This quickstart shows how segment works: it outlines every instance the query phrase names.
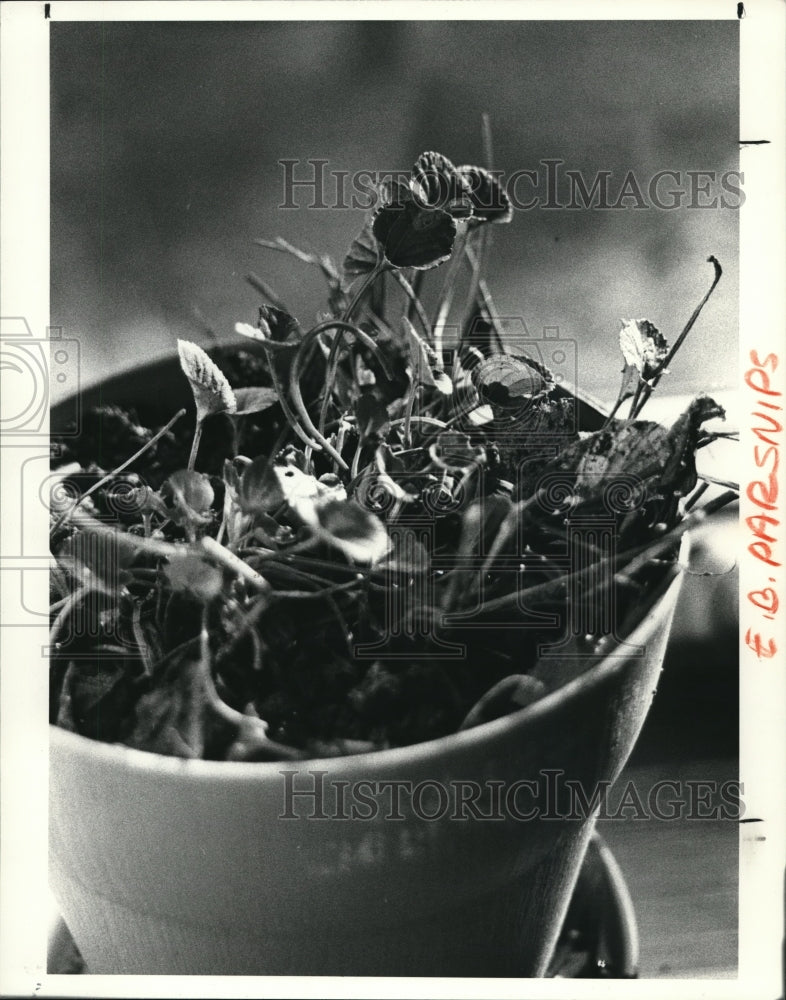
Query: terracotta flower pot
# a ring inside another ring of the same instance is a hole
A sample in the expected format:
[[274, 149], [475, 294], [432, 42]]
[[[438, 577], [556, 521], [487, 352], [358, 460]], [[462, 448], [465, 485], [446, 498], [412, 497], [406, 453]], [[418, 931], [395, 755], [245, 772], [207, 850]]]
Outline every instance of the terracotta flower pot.
[[[628, 640], [576, 679], [520, 711], [455, 735], [405, 748], [320, 761], [240, 763], [181, 760], [102, 743], [52, 727], [50, 767], [50, 882], [67, 924], [92, 974], [544, 976], [595, 821], [576, 807], [575, 787], [589, 799], [598, 782], [615, 780], [625, 764], [644, 721], [660, 671], [682, 575], [675, 567], [664, 579]], [[104, 400], [124, 401], [105, 391]]]

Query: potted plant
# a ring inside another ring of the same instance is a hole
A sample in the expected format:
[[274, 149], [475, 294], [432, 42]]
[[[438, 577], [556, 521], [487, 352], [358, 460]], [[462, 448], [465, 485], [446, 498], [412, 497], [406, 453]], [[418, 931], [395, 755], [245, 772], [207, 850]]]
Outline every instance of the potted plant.
[[77, 439], [58, 443], [59, 487], [52, 502], [51, 884], [91, 972], [145, 974], [544, 975], [594, 825], [593, 806], [576, 810], [600, 781], [615, 779], [631, 751], [656, 685], [680, 580], [679, 560], [689, 526], [735, 498], [730, 490], [708, 503], [695, 468], [695, 451], [719, 434], [703, 426], [724, 412], [703, 395], [668, 430], [640, 414], [721, 276], [717, 260], [712, 286], [672, 346], [648, 320], [622, 321], [622, 389], [608, 414], [590, 404], [531, 353], [509, 348], [482, 272], [492, 226], [512, 218], [505, 192], [489, 171], [424, 152], [406, 181], [388, 185], [339, 271], [327, 257], [298, 250], [282, 240], [262, 243], [319, 269], [328, 283], [327, 313], [306, 330], [262, 280], [252, 279], [265, 300], [255, 324], [238, 323], [241, 343], [211, 351], [181, 340], [177, 358], [104, 383]]

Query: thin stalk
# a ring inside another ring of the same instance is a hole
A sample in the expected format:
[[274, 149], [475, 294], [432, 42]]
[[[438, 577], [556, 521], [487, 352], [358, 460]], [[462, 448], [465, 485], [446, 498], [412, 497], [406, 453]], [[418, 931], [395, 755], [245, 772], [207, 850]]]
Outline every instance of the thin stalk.
[[286, 419], [294, 432], [306, 445], [314, 450], [321, 451], [323, 446], [318, 442], [312, 439], [301, 426], [296, 416], [289, 405], [284, 388], [273, 363], [273, 359], [267, 349], [266, 345], [262, 344], [268, 361], [268, 366], [273, 386], [276, 391]]
[[[658, 539], [632, 549], [619, 552], [606, 561], [615, 569], [615, 579], [624, 582], [627, 578], [631, 578], [651, 561], [667, 550], [688, 531], [698, 526], [719, 509], [738, 499], [736, 491], [729, 491], [687, 516], [681, 523]], [[595, 562], [582, 570], [562, 575], [559, 579], [538, 584], [485, 602], [483, 606], [483, 613], [494, 612], [516, 606], [523, 599], [553, 599], [558, 596], [560, 589], [567, 593], [566, 587], [573, 582], [582, 582], [595, 576], [601, 563]]]
[[635, 418], [641, 410], [658, 384], [662, 376], [692, 328], [720, 280], [722, 273], [722, 267], [713, 254], [707, 258], [707, 262], [712, 263], [714, 268], [714, 278], [710, 287], [693, 312], [682, 331], [664, 359], [658, 366], [654, 374], [644, 388], [641, 395], [641, 399], [636, 410], [631, 412], [631, 418]]
[[249, 583], [260, 593], [269, 594], [272, 588], [268, 582], [245, 562], [210, 536], [204, 536], [199, 543], [204, 553], [215, 562], [217, 562]]
[[291, 313], [286, 304], [280, 299], [269, 285], [264, 280], [254, 273], [250, 271], [245, 277], [246, 282], [266, 299], [272, 306], [281, 310], [287, 313]]
[[[489, 290], [487, 284], [483, 278], [478, 281], [478, 294], [480, 302], [486, 313], [492, 328], [498, 350], [504, 354], [504, 347], [501, 328], [499, 322], [498, 314]], [[465, 246], [465, 255], [470, 264], [473, 268], [478, 266], [477, 259], [471, 247]]]
[[478, 248], [477, 255], [472, 259], [467, 256], [472, 272], [469, 289], [466, 300], [464, 315], [470, 316], [478, 295], [483, 265], [489, 249], [491, 238], [491, 227], [486, 223], [480, 229], [478, 240]]
[[[467, 297], [464, 315], [470, 315], [477, 298], [483, 265], [490, 247], [492, 235], [491, 227], [487, 224], [481, 227], [479, 237], [477, 258], [473, 261], [468, 257], [472, 270], [472, 274], [469, 291]], [[481, 114], [481, 131], [483, 156], [486, 169], [493, 172], [494, 163], [493, 143], [490, 116], [486, 111]]]
[[[372, 338], [357, 326], [346, 320], [326, 320], [312, 328], [304, 337], [293, 360], [290, 372], [290, 390], [294, 404], [306, 428], [343, 470], [348, 471], [348, 466], [342, 457], [324, 436], [320, 430], [313, 422], [305, 405], [299, 383], [302, 365], [316, 338], [322, 333], [330, 329], [347, 330], [371, 350], [383, 368], [388, 378], [392, 380], [392, 373], [386, 359]], [[326, 392], [330, 392], [330, 386], [326, 386]]]
[[[601, 429], [602, 430], [606, 430], [611, 424], [617, 412], [625, 400], [631, 397], [620, 394], [612, 409], [606, 418]], [[633, 408], [633, 402], [631, 405], [631, 413]], [[636, 397], [634, 393], [634, 403]]]
[[425, 272], [421, 270], [417, 270], [412, 278], [411, 285], [415, 299], [410, 300], [407, 310], [407, 318], [411, 321], [414, 314], [415, 304], [415, 300], [419, 302], [420, 300], [420, 292], [423, 282]]
[[686, 500], [685, 507], [685, 511], [690, 511], [702, 497], [709, 487], [710, 484], [705, 480], [700, 483], [690, 497]]
[[420, 322], [427, 340], [431, 340], [432, 334], [432, 330], [424, 307], [413, 287], [399, 270], [394, 269], [391, 273], [394, 279], [402, 289], [409, 300], [410, 306], [418, 318]]
[[[434, 427], [440, 430], [444, 430], [448, 425], [444, 422], [438, 419], [426, 416], [421, 416], [412, 414], [409, 422]], [[390, 421], [391, 428], [397, 426], [404, 425], [406, 417], [402, 417]]]
[[359, 441], [354, 454], [350, 471], [350, 481], [353, 482], [358, 478], [361, 457], [363, 449], [363, 443]]
[[302, 600], [327, 599], [331, 594], [351, 591], [358, 586], [358, 581], [352, 580], [338, 584], [331, 584], [325, 587], [311, 591], [304, 590], [300, 591], [294, 590], [287, 591], [281, 590], [277, 591], [271, 596], [275, 599], [291, 599]]
[[197, 454], [202, 435], [203, 421], [199, 420], [196, 425], [187, 466], [190, 471], [194, 469]]
[[481, 133], [484, 162], [487, 169], [492, 172], [494, 162], [492, 132], [489, 113], [484, 111], [481, 115]]
[[344, 333], [343, 329], [338, 329], [332, 341], [326, 362], [325, 390], [320, 413], [318, 427], [320, 433], [324, 436], [331, 396], [337, 370], [340, 350], [342, 345]]
[[81, 504], [87, 498], [126, 469], [138, 458], [153, 446], [187, 411], [183, 408], [160, 430], [143, 446], [128, 459], [115, 468], [112, 472], [108, 473], [78, 498], [69, 509], [62, 514], [50, 531], [51, 536], [69, 519]]
[[464, 253], [467, 248], [467, 233], [466, 231], [457, 238], [457, 245], [450, 260], [438, 301], [433, 324], [433, 336], [434, 348], [440, 361], [443, 361], [443, 333], [449, 314], [456, 288], [456, 284]]
[[348, 322], [368, 290], [380, 274], [384, 272], [389, 266], [385, 260], [381, 257], [373, 269], [365, 278], [342, 316], [343, 322]]
[[240, 712], [229, 705], [222, 699], [217, 690], [210, 665], [209, 637], [206, 610], [203, 609], [202, 627], [199, 638], [200, 660], [204, 692], [209, 705], [223, 720], [236, 727], [241, 739], [252, 739], [257, 746], [267, 749], [275, 759], [303, 759], [307, 754], [294, 748], [270, 740], [267, 736], [267, 726], [261, 719]]
[[411, 447], [412, 443], [411, 432], [411, 424], [413, 417], [414, 404], [420, 388], [416, 382], [412, 380], [407, 400], [405, 415], [403, 419], [404, 423], [403, 431], [404, 443], [406, 447]]
[[58, 637], [65, 623], [78, 604], [90, 593], [94, 591], [93, 587], [84, 586], [79, 588], [66, 598], [49, 631], [49, 644], [52, 648], [56, 645]]

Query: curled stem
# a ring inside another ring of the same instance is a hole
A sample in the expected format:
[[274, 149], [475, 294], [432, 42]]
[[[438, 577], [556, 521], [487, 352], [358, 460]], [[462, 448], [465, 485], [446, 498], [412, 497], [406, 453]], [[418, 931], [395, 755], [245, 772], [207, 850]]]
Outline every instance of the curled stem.
[[[304, 402], [300, 386], [300, 377], [305, 358], [309, 355], [316, 338], [325, 331], [332, 329], [350, 332], [371, 351], [379, 362], [389, 380], [393, 377], [389, 364], [372, 338], [360, 328], [346, 320], [331, 319], [316, 325], [304, 337], [294, 358], [290, 372], [290, 390], [293, 402], [306, 428], [340, 467], [346, 472], [349, 468], [340, 454], [325, 437], [321, 430], [313, 422]], [[337, 362], [338, 352], [341, 345], [335, 338], [328, 358], [329, 374]], [[329, 380], [326, 385], [326, 393], [329, 397], [331, 385]], [[327, 412], [323, 405], [325, 420]]]

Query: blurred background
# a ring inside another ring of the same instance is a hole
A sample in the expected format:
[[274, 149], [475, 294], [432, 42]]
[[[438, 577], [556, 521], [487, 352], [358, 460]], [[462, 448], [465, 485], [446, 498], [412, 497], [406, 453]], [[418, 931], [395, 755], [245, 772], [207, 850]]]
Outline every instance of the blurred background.
[[[671, 187], [690, 193], [689, 171], [736, 170], [738, 153], [737, 22], [423, 22], [221, 23], [54, 23], [52, 27], [52, 323], [82, 342], [84, 383], [174, 349], [176, 338], [203, 339], [206, 326], [228, 339], [237, 320], [254, 320], [259, 299], [243, 278], [250, 269], [268, 281], [304, 323], [324, 305], [321, 276], [253, 243], [253, 239], [282, 237], [342, 259], [365, 218], [362, 209], [308, 209], [309, 191], [294, 192], [299, 209], [284, 210], [284, 159], [300, 160], [295, 177], [309, 177], [308, 159], [327, 159], [326, 171], [408, 170], [421, 150], [436, 149], [457, 163], [482, 162], [481, 114], [490, 113], [497, 170], [540, 170], [546, 157], [565, 161], [560, 170], [580, 170], [589, 186], [598, 171], [610, 171], [611, 203], [632, 170], [646, 199], [648, 182], [659, 170], [677, 171], [680, 183], [664, 178], [658, 189], [665, 204]], [[616, 394], [620, 366], [617, 338], [620, 317], [648, 317], [669, 338], [676, 336], [711, 280], [710, 252], [722, 262], [726, 274], [662, 390], [673, 394], [732, 387], [736, 381], [737, 275], [737, 211], [722, 208], [638, 209], [629, 197], [618, 210], [533, 210], [517, 212], [512, 225], [497, 228], [487, 274], [500, 314], [521, 317], [534, 337], [548, 326], [577, 341], [580, 385], [604, 398]], [[526, 179], [517, 187], [523, 201], [532, 189]], [[722, 193], [717, 182], [701, 204]], [[559, 200], [570, 201], [566, 181]]]
[[[51, 323], [81, 342], [83, 385], [174, 350], [178, 336], [207, 344], [232, 338], [236, 321], [254, 322], [260, 299], [244, 280], [249, 270], [260, 274], [306, 325], [325, 305], [320, 274], [252, 242], [278, 236], [341, 261], [364, 220], [363, 210], [308, 208], [309, 192], [300, 187], [293, 196], [300, 208], [286, 209], [282, 160], [298, 160], [295, 177], [310, 177], [309, 159], [327, 160], [326, 172], [408, 170], [422, 150], [437, 149], [457, 163], [483, 162], [481, 114], [490, 114], [496, 169], [541, 171], [544, 158], [564, 160], [561, 170], [580, 170], [588, 187], [598, 171], [610, 171], [611, 203], [632, 170], [649, 205], [628, 198], [619, 210], [517, 210], [511, 225], [496, 228], [486, 273], [501, 316], [521, 317], [533, 338], [549, 326], [576, 342], [579, 387], [610, 403], [616, 398], [621, 362], [617, 340], [621, 317], [649, 318], [672, 341], [711, 282], [710, 253], [721, 261], [725, 275], [646, 413], [669, 423], [700, 390], [727, 404], [734, 427], [738, 321], [738, 214], [732, 207], [692, 208], [689, 171], [713, 171], [718, 181], [697, 198], [703, 206], [720, 194], [720, 175], [738, 168], [738, 22], [529, 22], [52, 23], [51, 37]], [[734, 515], [697, 539], [660, 691], [632, 763], [634, 774], [728, 778], [737, 776], [737, 602], [734, 563]], [[671, 824], [659, 833], [649, 824], [616, 823], [607, 834], [631, 885], [643, 931], [643, 975], [722, 974], [736, 967], [737, 824]], [[667, 211], [650, 205], [647, 188], [654, 175], [667, 169], [679, 176], [662, 182], [658, 191], [683, 190], [682, 207]], [[734, 479], [734, 450], [718, 444], [701, 457], [717, 476]]]

